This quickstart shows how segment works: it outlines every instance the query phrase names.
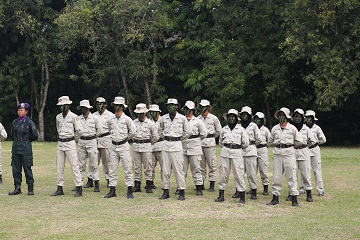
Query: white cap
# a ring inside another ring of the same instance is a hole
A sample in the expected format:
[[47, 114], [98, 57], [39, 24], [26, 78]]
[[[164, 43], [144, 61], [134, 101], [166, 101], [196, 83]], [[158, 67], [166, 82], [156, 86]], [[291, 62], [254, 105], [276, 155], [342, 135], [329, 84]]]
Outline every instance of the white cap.
[[105, 98], [101, 97], [96, 98], [96, 101], [94, 102], [106, 103], [106, 102]]
[[183, 108], [186, 107], [192, 110], [195, 109], [195, 103], [192, 101], [186, 101], [186, 102]]
[[159, 109], [159, 105], [155, 104], [153, 104], [149, 106], [149, 111], [160, 112], [162, 111]]
[[307, 110], [305, 114], [305, 116], [313, 116], [315, 121], [319, 120], [315, 117], [315, 112], [312, 110]]
[[252, 115], [252, 109], [250, 107], [246, 106], [242, 107], [240, 114], [241, 113], [246, 112], [247, 113], [251, 115]]
[[[304, 116], [304, 110], [303, 110], [299, 108], [298, 108], [294, 110], [293, 114], [296, 112], [297, 112], [303, 116]], [[294, 115], [292, 115], [292, 116], [293, 116]]]
[[89, 100], [81, 100], [79, 106], [77, 108], [79, 111], [80, 107], [85, 107], [89, 109], [92, 108], [92, 107], [89, 102]]
[[125, 99], [122, 97], [115, 97], [114, 102], [112, 102], [112, 105], [123, 105], [126, 109], [127, 107], [127, 105], [125, 103]]
[[136, 109], [133, 111], [136, 113], [147, 113], [149, 111], [146, 106], [146, 104], [142, 103], [140, 103], [136, 105]]
[[253, 116], [257, 116], [258, 118], [265, 119], [265, 117], [264, 113], [260, 112], [255, 112], [257, 113]]
[[166, 105], [171, 104], [179, 105], [178, 100], [174, 98], [170, 98], [166, 101], [168, 102], [164, 104]]
[[63, 105], [70, 104], [73, 102], [71, 101], [70, 100], [68, 96], [63, 96], [59, 98], [58, 97], [58, 101], [57, 105]]
[[290, 112], [290, 110], [288, 108], [284, 107], [280, 108], [282, 109], [276, 111], [274, 115], [277, 120], [278, 118], [278, 116], [279, 112], [283, 112], [285, 114], [286, 118], [291, 119]]
[[208, 100], [204, 99], [202, 99], [199, 104], [200, 105], [204, 107], [205, 106], [210, 106], [210, 102]]

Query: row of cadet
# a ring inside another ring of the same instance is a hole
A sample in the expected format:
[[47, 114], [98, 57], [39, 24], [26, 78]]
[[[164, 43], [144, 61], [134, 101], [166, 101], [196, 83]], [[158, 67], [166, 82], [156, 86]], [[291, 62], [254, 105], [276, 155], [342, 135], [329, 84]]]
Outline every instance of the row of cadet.
[[[282, 186], [282, 174], [285, 173], [289, 188], [289, 195], [287, 200], [291, 200], [293, 206], [297, 206], [297, 173], [300, 169], [301, 177], [300, 193], [307, 193], [306, 201], [312, 202], [310, 165], [313, 168], [318, 196], [324, 195], [321, 171], [321, 159], [319, 145], [327, 141], [320, 127], [315, 124], [315, 112], [310, 110], [305, 112], [301, 109], [296, 109], [291, 118], [289, 109], [285, 108], [276, 111], [275, 116], [280, 122], [270, 132], [265, 126], [265, 115], [258, 111], [253, 117], [251, 107], [243, 107], [240, 112], [231, 108], [224, 116], [228, 124], [222, 128], [219, 119], [211, 113], [211, 106], [208, 100], [201, 100], [198, 107], [202, 114], [195, 118], [195, 103], [188, 100], [182, 109], [186, 116], [177, 113], [181, 106], [176, 99], [170, 97], [165, 105], [169, 113], [161, 117], [159, 106], [155, 104], [147, 108], [144, 103], [137, 104], [135, 111], [136, 117], [135, 121], [123, 113], [126, 108], [125, 99], [117, 96], [112, 103], [116, 114], [107, 110], [106, 100], [100, 96], [95, 103], [97, 111], [93, 114], [89, 111], [92, 107], [88, 100], [81, 100], [78, 109], [82, 114], [78, 116], [69, 110], [71, 102], [68, 96], [62, 96], [58, 101], [61, 113], [56, 116], [56, 123], [58, 135], [57, 158], [57, 189], [51, 196], [63, 195], [65, 158], [67, 158], [73, 173], [75, 184], [75, 196], [82, 196], [83, 180], [86, 174], [86, 160], [89, 160], [88, 180], [84, 188], [94, 187], [94, 192], [99, 192], [99, 164], [101, 159], [104, 175], [110, 190], [105, 198], [116, 197], [116, 188], [118, 177], [118, 166], [121, 161], [124, 172], [128, 198], [133, 198], [133, 192], [141, 192], [142, 170], [143, 168], [146, 182], [146, 193], [153, 193], [154, 186], [155, 168], [159, 162], [163, 193], [160, 199], [170, 198], [170, 175], [173, 168], [177, 186], [178, 200], [185, 200], [185, 180], [189, 164], [196, 189], [196, 195], [202, 195], [208, 167], [209, 192], [213, 192], [216, 180], [216, 145], [215, 138], [218, 137], [221, 148], [219, 171], [219, 197], [214, 201], [219, 202], [225, 201], [224, 192], [227, 186], [230, 168], [233, 172], [236, 190], [232, 198], [240, 198], [239, 203], [245, 203], [245, 191], [246, 187], [244, 177], [246, 172], [249, 183], [251, 199], [257, 200], [257, 172], [260, 172], [263, 188], [263, 195], [269, 195], [268, 189], [269, 183], [267, 146], [274, 146], [274, 180], [272, 186], [273, 200], [268, 204], [273, 205], [278, 204]], [[24, 168], [30, 196], [34, 194], [31, 164]], [[20, 170], [20, 180], [15, 174], [13, 169], [15, 190], [8, 194], [13, 195], [21, 193], [21, 168], [15, 170]], [[129, 140], [133, 140], [133, 150], [131, 159]], [[16, 137], [13, 142], [23, 142], [26, 138]], [[78, 150], [75, 149], [78, 141]]]

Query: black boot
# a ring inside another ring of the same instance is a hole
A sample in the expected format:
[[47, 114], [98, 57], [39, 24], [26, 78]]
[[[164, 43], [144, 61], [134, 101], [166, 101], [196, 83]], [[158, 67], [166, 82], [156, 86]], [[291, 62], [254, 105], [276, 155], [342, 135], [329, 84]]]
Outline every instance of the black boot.
[[77, 191], [77, 187], [76, 186], [70, 191], [76, 192]]
[[292, 199], [292, 197], [289, 193], [286, 199], [286, 201], [291, 201]]
[[63, 187], [61, 186], [57, 186], [57, 190], [51, 195], [49, 196], [55, 196], [64, 195], [63, 191]]
[[28, 184], [28, 195], [34, 195], [34, 191], [33, 184]]
[[153, 181], [151, 181], [151, 189], [157, 189], [157, 188]]
[[313, 202], [313, 200], [311, 190], [306, 190], [307, 196], [306, 201], [309, 202]]
[[16, 195], [21, 194], [21, 185], [15, 185], [15, 187], [14, 191], [7, 193], [10, 195]]
[[245, 193], [247, 194], [251, 194], [252, 192], [251, 188], [248, 192]]
[[263, 195], [267, 195], [265, 196], [269, 195], [268, 189], [268, 185], [264, 185], [263, 187], [264, 187]]
[[250, 199], [255, 200], [257, 199], [257, 189], [252, 189], [252, 191]]
[[291, 198], [292, 202], [292, 206], [299, 206], [298, 202], [297, 201], [297, 196], [292, 196]]
[[132, 192], [141, 192], [141, 181], [136, 181], [135, 179], [133, 190], [132, 188]]
[[177, 188], [174, 194], [176, 195], [180, 195], [180, 190], [178, 189]]
[[214, 189], [215, 181], [210, 181], [210, 185], [208, 191], [210, 192], [214, 192]]
[[153, 193], [152, 189], [153, 181], [147, 180], [146, 181], [146, 185], [145, 190], [146, 188], [146, 193]]
[[0, 176], [0, 184], [2, 184], [3, 183], [2, 176], [1, 174]]
[[106, 198], [116, 197], [116, 191], [115, 187], [111, 186], [110, 185], [110, 190], [108, 194], [103, 197]]
[[99, 185], [99, 180], [95, 180], [94, 183], [94, 192], [100, 192]]
[[240, 193], [240, 199], [238, 203], [243, 204], [245, 204], [245, 191], [241, 192]]
[[127, 198], [129, 199], [133, 199], [134, 197], [132, 193], [133, 191], [133, 187], [131, 186], [129, 186], [127, 192]]
[[279, 197], [273, 194], [273, 200], [272, 198], [271, 202], [267, 203], [267, 205], [275, 205], [279, 203]]
[[199, 195], [203, 195], [202, 188], [202, 186], [200, 185], [196, 185], [196, 195], [201, 196]]
[[169, 189], [164, 189], [164, 191], [162, 195], [159, 199], [162, 200], [166, 199], [170, 197], [169, 193]]
[[77, 188], [76, 186], [77, 190], [74, 196], [75, 197], [81, 197], [82, 195], [82, 186], [77, 186]]
[[88, 181], [84, 187], [85, 188], [87, 188], [94, 187], [93, 182], [94, 181], [90, 178], [88, 178]]
[[217, 199], [216, 198], [215, 202], [224, 202], [225, 201], [224, 194], [224, 190], [219, 190], [219, 195]]
[[237, 191], [237, 188], [236, 191], [232, 197], [233, 198], [240, 198], [240, 193], [241, 192]]
[[106, 187], [109, 188], [109, 179], [106, 179], [107, 183]]
[[185, 200], [185, 190], [183, 189], [184, 190], [180, 190], [180, 194], [179, 195], [178, 200], [182, 201]]

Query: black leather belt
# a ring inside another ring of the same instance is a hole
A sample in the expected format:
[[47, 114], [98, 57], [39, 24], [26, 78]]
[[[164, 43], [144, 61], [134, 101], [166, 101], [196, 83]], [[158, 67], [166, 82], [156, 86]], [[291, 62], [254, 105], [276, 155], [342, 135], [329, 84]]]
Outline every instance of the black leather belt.
[[110, 135], [110, 132], [105, 132], [107, 133], [104, 133], [98, 136], [100, 139], [100, 137], [104, 137]]
[[121, 145], [127, 142], [127, 139], [125, 139], [119, 142], [112, 141], [112, 144], [115, 145]]
[[190, 139], [199, 138], [200, 135], [192, 135], [187, 139]]
[[181, 138], [179, 137], [174, 137], [164, 136], [164, 139], [167, 141], [180, 141]]
[[81, 136], [80, 139], [83, 140], [91, 140], [96, 138], [96, 135], [92, 135], [94, 136]]
[[237, 144], [226, 144], [225, 142], [224, 146], [230, 149], [240, 149], [241, 147], [241, 145]]
[[259, 150], [259, 148], [267, 147], [267, 145], [265, 144], [260, 144], [256, 146]]
[[310, 149], [314, 148], [318, 146], [318, 143], [315, 144], [311, 146], [309, 146], [309, 150]]
[[276, 148], [289, 148], [293, 146], [294, 145], [281, 144], [275, 145]]
[[140, 140], [138, 139], [134, 139], [134, 143], [142, 144], [143, 143], [151, 143], [151, 140], [149, 139]]
[[255, 145], [257, 143], [255, 141], [251, 141], [250, 140], [249, 145]]
[[156, 142], [160, 142], [165, 141], [163, 140], [165, 139], [161, 138]]
[[214, 134], [208, 134], [206, 138], [213, 138], [214, 136]]
[[29, 141], [29, 138], [25, 137], [14, 137], [14, 141], [19, 142], [25, 141]]
[[294, 147], [296, 149], [302, 149], [307, 147], [307, 145], [303, 145]]
[[74, 140], [76, 138], [73, 137], [69, 137], [71, 138], [63, 138], [65, 139], [58, 138], [58, 141], [61, 142], [69, 142]]

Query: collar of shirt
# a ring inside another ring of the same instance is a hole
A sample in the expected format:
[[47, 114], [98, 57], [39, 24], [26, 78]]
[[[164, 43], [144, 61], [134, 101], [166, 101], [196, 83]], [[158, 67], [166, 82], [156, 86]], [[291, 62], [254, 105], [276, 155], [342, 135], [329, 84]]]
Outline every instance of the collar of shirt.
[[23, 117], [19, 117], [19, 121], [20, 123], [25, 122], [26, 116], [26, 115]]

